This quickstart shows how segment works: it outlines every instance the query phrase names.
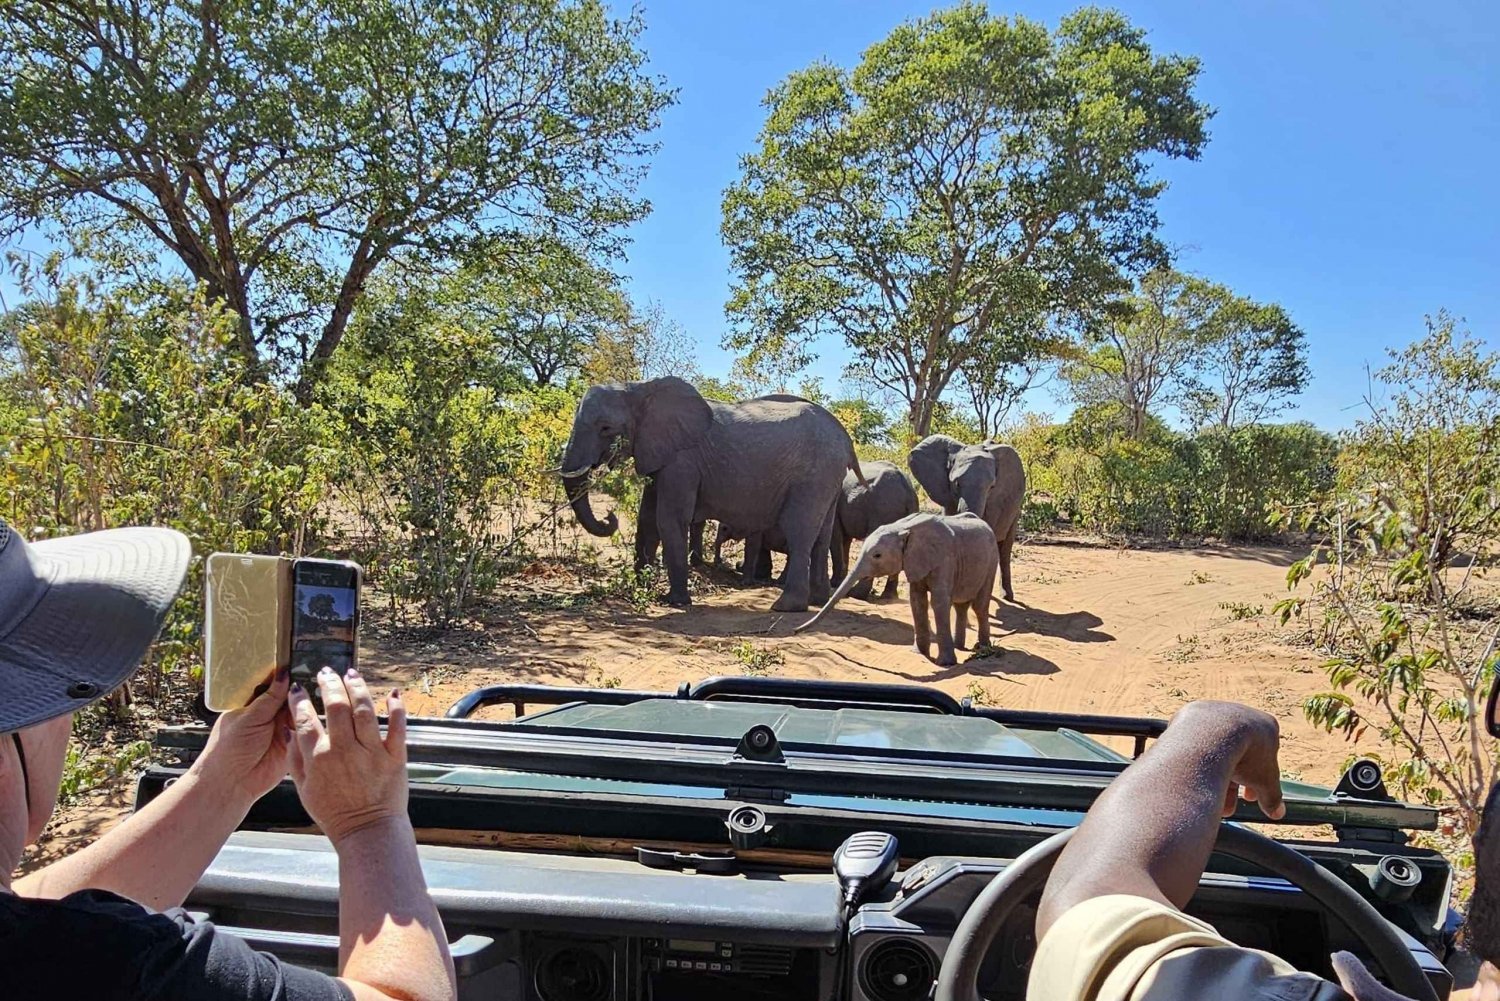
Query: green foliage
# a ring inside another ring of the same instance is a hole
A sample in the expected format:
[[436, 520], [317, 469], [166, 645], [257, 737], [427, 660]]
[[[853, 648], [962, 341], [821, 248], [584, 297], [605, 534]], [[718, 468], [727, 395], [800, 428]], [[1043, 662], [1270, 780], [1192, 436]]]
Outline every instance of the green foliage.
[[119, 777], [150, 758], [152, 749], [149, 741], [137, 740], [109, 750], [89, 749], [72, 740], [67, 748], [58, 797], [58, 805], [66, 805], [98, 787]]
[[1474, 593], [1500, 553], [1500, 355], [1481, 353], [1479, 345], [1460, 333], [1451, 317], [1441, 313], [1421, 340], [1392, 355], [1391, 364], [1377, 375], [1381, 396], [1367, 400], [1368, 413], [1353, 429], [1340, 460], [1338, 491], [1323, 503], [1284, 508], [1281, 521], [1318, 531], [1320, 538], [1309, 556], [1288, 568], [1288, 588], [1307, 590], [1276, 605], [1282, 622], [1303, 618], [1325, 652], [1331, 691], [1307, 700], [1303, 709], [1312, 723], [1353, 736], [1372, 731], [1395, 752], [1389, 776], [1403, 794], [1451, 807], [1465, 836], [1472, 836], [1500, 761], [1479, 717], [1500, 661], [1496, 651], [1500, 622], [1472, 615]]
[[[182, 285], [106, 289], [90, 276], [65, 277], [56, 259], [38, 271], [19, 266], [17, 277], [30, 302], [3, 318], [4, 342], [0, 352], [0, 514], [35, 538], [135, 524], [169, 525], [186, 533], [199, 557], [215, 550], [300, 553], [313, 544], [329, 455], [321, 412], [299, 409], [281, 388], [247, 382], [244, 367], [230, 349], [236, 328], [232, 316]], [[198, 561], [165, 627], [151, 668], [142, 673], [149, 697], [156, 698], [164, 678], [180, 667], [196, 666], [201, 622], [201, 565]]]
[[1269, 515], [1276, 505], [1308, 503], [1333, 487], [1338, 449], [1336, 439], [1306, 424], [1246, 426], [1227, 431], [1216, 428], [1193, 435], [1176, 432], [1151, 419], [1140, 437], [1131, 436], [1117, 406], [1080, 407], [1064, 425], [1047, 425], [1034, 421], [1019, 426], [1009, 437], [1026, 462], [1030, 495], [1047, 499], [1060, 514], [1084, 529], [1106, 535], [1122, 534], [1169, 537], [1263, 538], [1273, 533]]
[[1064, 18], [1053, 32], [1037, 22], [993, 16], [979, 3], [965, 3], [901, 25], [867, 50], [852, 71], [821, 62], [790, 75], [769, 94], [758, 147], [743, 159], [743, 176], [725, 193], [722, 230], [738, 280], [727, 307], [735, 326], [725, 345], [744, 354], [754, 368], [798, 369], [817, 334], [836, 330], [864, 370], [907, 402], [909, 422], [918, 439], [934, 430], [934, 408], [961, 365], [999, 340], [1020, 336], [1049, 310], [1094, 299], [1118, 287], [1120, 269], [1165, 256], [1155, 237], [1155, 199], [1162, 187], [1147, 168], [1152, 156], [1195, 158], [1206, 140], [1207, 108], [1193, 97], [1197, 60], [1153, 54], [1142, 32], [1116, 13], [1088, 7]]
[[505, 570], [526, 554], [526, 540], [544, 524], [535, 500], [557, 493], [554, 470], [578, 397], [575, 389], [525, 385], [506, 361], [504, 335], [494, 329], [469, 325], [443, 307], [448, 285], [440, 284], [434, 292], [389, 285], [374, 292], [357, 318], [346, 349], [333, 370], [324, 398], [347, 445], [337, 494], [359, 518], [366, 542], [360, 553], [372, 579], [394, 598], [399, 612], [414, 607], [426, 624], [443, 629], [459, 619], [475, 595], [489, 593]]
[[645, 74], [639, 12], [615, 19], [600, 0], [364, 0], [271, 0], [201, 4], [191, 0], [3, 0], [0, 68], [0, 227], [57, 222], [70, 237], [86, 232], [137, 248], [145, 261], [165, 253], [239, 318], [236, 345], [244, 364], [300, 378], [301, 398], [309, 398], [369, 279], [388, 261], [414, 255], [426, 263], [452, 258], [479, 243], [525, 260], [539, 239], [561, 238], [595, 252], [617, 252], [621, 228], [644, 215], [647, 205], [633, 194], [659, 113], [672, 99], [659, 80]]
[[1227, 601], [1219, 603], [1219, 608], [1229, 613], [1230, 620], [1239, 621], [1258, 618], [1264, 613], [1264, 605], [1254, 605], [1244, 602]]
[[767, 676], [774, 668], [785, 665], [785, 657], [781, 652], [773, 648], [767, 647], [750, 640], [741, 640], [730, 647], [730, 654], [741, 666], [744, 674], [756, 677]]

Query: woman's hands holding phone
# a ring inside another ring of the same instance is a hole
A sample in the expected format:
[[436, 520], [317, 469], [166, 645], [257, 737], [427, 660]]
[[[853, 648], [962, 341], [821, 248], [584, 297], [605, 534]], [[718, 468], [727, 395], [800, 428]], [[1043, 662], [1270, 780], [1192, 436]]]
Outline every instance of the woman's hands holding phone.
[[380, 732], [373, 696], [357, 670], [352, 668], [342, 677], [326, 667], [316, 677], [326, 719], [320, 720], [306, 689], [298, 684], [292, 685], [289, 702], [295, 731], [289, 750], [290, 770], [305, 809], [335, 846], [357, 831], [394, 819], [406, 822], [408, 793], [406, 766], [406, 711], [398, 691], [392, 691], [386, 701], [388, 723], [385, 735]]
[[191, 768], [209, 787], [221, 792], [232, 792], [242, 797], [245, 810], [286, 776], [291, 717], [288, 708], [289, 679], [286, 669], [276, 671], [267, 687], [247, 705], [221, 715], [216, 722], [204, 750]]

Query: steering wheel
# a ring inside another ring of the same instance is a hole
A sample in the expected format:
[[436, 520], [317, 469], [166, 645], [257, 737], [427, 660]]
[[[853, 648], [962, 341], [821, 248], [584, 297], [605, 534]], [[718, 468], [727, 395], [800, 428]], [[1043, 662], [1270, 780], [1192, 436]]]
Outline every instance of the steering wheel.
[[[1438, 1001], [1437, 995], [1399, 933], [1373, 907], [1342, 880], [1295, 850], [1246, 828], [1226, 824], [1221, 826], [1216, 846], [1218, 852], [1248, 862], [1290, 882], [1350, 928], [1369, 954], [1377, 958], [1394, 990], [1416, 1001]], [[1043, 888], [1056, 861], [1077, 830], [1069, 828], [1032, 847], [989, 883], [969, 908], [955, 932], [941, 965], [933, 1001], [979, 1001], [978, 978], [983, 960], [1013, 908]]]

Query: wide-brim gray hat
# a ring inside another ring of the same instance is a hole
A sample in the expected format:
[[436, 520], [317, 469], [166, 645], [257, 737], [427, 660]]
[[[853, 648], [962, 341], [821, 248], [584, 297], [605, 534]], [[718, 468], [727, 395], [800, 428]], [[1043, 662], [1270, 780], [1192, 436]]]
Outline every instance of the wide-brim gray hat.
[[124, 528], [28, 543], [12, 528], [0, 520], [0, 733], [17, 730], [76, 711], [111, 692], [135, 671], [149, 649], [181, 587], [191, 556], [190, 542], [179, 532], [161, 528]]

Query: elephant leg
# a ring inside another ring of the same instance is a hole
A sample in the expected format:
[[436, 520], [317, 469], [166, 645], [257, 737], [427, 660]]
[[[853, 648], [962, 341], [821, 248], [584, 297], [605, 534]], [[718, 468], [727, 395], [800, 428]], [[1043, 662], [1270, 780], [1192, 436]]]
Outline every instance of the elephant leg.
[[669, 584], [667, 604], [678, 607], [691, 606], [691, 598], [688, 586], [688, 537], [695, 499], [695, 490], [689, 489], [667, 490], [664, 485], [659, 485], [657, 495], [657, 523]]
[[[809, 596], [812, 603], [821, 606], [831, 596], [832, 586], [828, 574], [830, 556], [832, 549], [832, 540], [836, 522], [836, 505], [830, 505], [810, 553], [810, 571]], [[861, 584], [874, 584], [870, 580]]]
[[931, 637], [929, 620], [928, 593], [924, 586], [912, 582], [909, 596], [914, 632], [913, 650], [925, 658], [930, 656]]
[[992, 600], [993, 576], [979, 593], [973, 605], [976, 614], [977, 630], [977, 647], [991, 647], [990, 618], [990, 607]]
[[951, 666], [957, 663], [953, 637], [951, 592], [946, 589], [933, 588], [931, 599], [932, 609], [938, 649], [938, 656], [936, 662], [939, 666]]
[[809, 510], [805, 503], [794, 507], [790, 501], [782, 516], [782, 526], [787, 542], [787, 563], [782, 594], [772, 606], [772, 610], [783, 612], [801, 612], [807, 610], [811, 595], [811, 557], [819, 535], [823, 531], [827, 508]]
[[705, 528], [705, 521], [696, 521], [691, 524], [689, 539], [689, 559], [692, 566], [705, 566], [703, 555], [703, 535]]
[[892, 574], [887, 579], [882, 594], [882, 598], [888, 599], [893, 598], [898, 594], [898, 575]]
[[966, 649], [967, 624], [969, 604], [956, 602], [953, 606], [953, 640], [955, 649]]
[[657, 522], [657, 496], [655, 479], [648, 479], [642, 491], [636, 520], [635, 543], [635, 570], [639, 572], [655, 561], [659, 542]]
[[833, 579], [841, 582], [847, 574], [851, 547], [851, 539], [845, 532], [841, 523], [836, 518], [831, 548], [831, 556], [833, 567]]
[[1014, 523], [1003, 539], [999, 541], [999, 565], [1004, 596], [1008, 601], [1015, 602], [1015, 598], [1012, 583], [1012, 553], [1016, 538], [1017, 530]]
[[758, 580], [763, 579], [760, 572], [763, 560], [769, 563], [769, 553], [764, 546], [762, 533], [749, 533], [744, 538], [744, 544], [743, 561], [741, 566], [742, 578], [743, 583], [748, 586], [753, 584]]

